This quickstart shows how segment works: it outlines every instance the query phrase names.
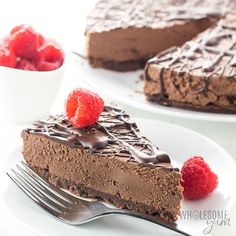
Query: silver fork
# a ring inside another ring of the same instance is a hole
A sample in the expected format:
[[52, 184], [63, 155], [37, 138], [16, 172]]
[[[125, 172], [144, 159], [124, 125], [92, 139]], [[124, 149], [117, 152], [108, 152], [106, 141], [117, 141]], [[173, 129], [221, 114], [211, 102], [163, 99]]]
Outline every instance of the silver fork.
[[37, 174], [25, 163], [21, 161], [21, 165], [16, 165], [17, 170], [12, 169], [12, 174], [6, 173], [16, 185], [31, 199], [40, 207], [48, 213], [58, 219], [65, 223], [72, 225], [79, 225], [93, 220], [97, 218], [103, 217], [109, 215], [123, 215], [132, 216], [146, 220], [187, 236], [193, 235], [197, 235], [195, 231], [195, 234], [190, 232], [192, 230], [186, 228], [183, 224], [171, 223], [159, 218], [133, 211], [125, 210], [121, 209], [111, 208], [98, 201], [85, 200], [74, 196], [56, 187], [43, 179]]

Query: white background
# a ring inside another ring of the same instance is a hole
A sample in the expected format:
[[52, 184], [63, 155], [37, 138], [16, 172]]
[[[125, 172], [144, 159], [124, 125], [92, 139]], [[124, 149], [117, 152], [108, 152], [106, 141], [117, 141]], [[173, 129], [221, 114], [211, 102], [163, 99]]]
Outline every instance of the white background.
[[[0, 38], [4, 36], [14, 25], [25, 23], [32, 25], [37, 30], [59, 41], [68, 50], [77, 50], [81, 51], [83, 47], [83, 40], [84, 26], [87, 12], [94, 4], [94, 0], [81, 1], [77, 0], [60, 0], [62, 1], [46, 0], [35, 1], [25, 0], [16, 1], [10, 0], [2, 0], [0, 10]], [[154, 115], [130, 108], [125, 107], [131, 115], [135, 116], [159, 119], [186, 126], [203, 134], [211, 138], [217, 142], [231, 154], [236, 161], [236, 124], [197, 121], [180, 119]], [[3, 161], [5, 154], [21, 143], [20, 134], [22, 126], [12, 125], [1, 122], [0, 125], [0, 163]], [[70, 89], [81, 84], [79, 78], [75, 77], [73, 73], [70, 72], [71, 68], [69, 67], [66, 73], [61, 91], [55, 109], [63, 107], [63, 102], [66, 95]], [[13, 224], [2, 214], [0, 208], [0, 235], [17, 235], [32, 235], [17, 225]], [[236, 235], [236, 205], [231, 213], [231, 220], [232, 226], [226, 231], [227, 235]], [[232, 180], [231, 185], [235, 189], [235, 180]], [[3, 111], [1, 109], [0, 116]], [[2, 186], [5, 183], [0, 183]]]

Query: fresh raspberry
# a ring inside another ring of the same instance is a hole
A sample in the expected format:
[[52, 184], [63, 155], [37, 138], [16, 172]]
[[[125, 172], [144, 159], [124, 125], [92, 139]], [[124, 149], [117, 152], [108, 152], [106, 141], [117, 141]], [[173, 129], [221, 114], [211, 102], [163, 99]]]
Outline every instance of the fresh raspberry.
[[28, 60], [24, 59], [20, 59], [17, 63], [16, 68], [18, 69], [31, 71], [35, 71], [37, 70], [33, 63], [32, 63]]
[[[15, 33], [25, 28], [29, 28], [33, 29], [28, 25], [24, 24], [16, 26], [11, 30], [10, 35], [14, 35]], [[43, 35], [39, 33], [35, 33], [37, 34], [38, 47], [40, 47], [44, 44], [45, 40], [43, 36], [41, 36]]]
[[17, 60], [17, 59], [16, 55], [7, 48], [0, 47], [0, 66], [4, 66], [8, 67], [15, 68]]
[[0, 45], [1, 48], [6, 48], [10, 50], [11, 51], [12, 51], [11, 46], [11, 41], [12, 37], [11, 36], [8, 36], [4, 37], [2, 40], [1, 38]]
[[202, 198], [206, 196], [215, 190], [218, 184], [218, 178], [217, 176], [210, 168], [203, 158], [199, 156], [195, 156], [190, 158], [184, 163], [184, 164], [181, 170], [182, 178], [181, 185], [182, 185], [184, 189], [183, 194], [186, 199], [190, 199], [192, 200]]
[[38, 54], [36, 58], [36, 63], [38, 70], [43, 71], [45, 71], [54, 70], [58, 68], [62, 65], [64, 57], [62, 50], [56, 45], [50, 42], [49, 42], [44, 45], [38, 50]]
[[24, 28], [31, 27], [25, 24], [20, 24], [22, 25], [18, 25], [13, 28], [10, 32], [10, 35], [13, 35], [20, 30]]
[[36, 56], [38, 47], [38, 34], [34, 31], [32, 27], [28, 26], [18, 26], [18, 28], [16, 27], [12, 30], [11, 34], [12, 32], [11, 46], [17, 56], [23, 58], [29, 59], [33, 59]]
[[37, 62], [36, 61], [36, 66], [39, 71], [50, 71], [58, 69], [60, 67], [60, 63], [58, 62], [49, 62], [41, 60]]
[[42, 47], [45, 42], [45, 39], [42, 34], [38, 33], [37, 32], [38, 42], [38, 47]]
[[104, 102], [102, 98], [97, 94], [93, 92], [86, 89], [81, 89], [80, 88], [73, 90], [68, 96], [65, 105], [66, 110], [66, 114], [71, 124], [79, 128], [83, 128], [91, 125], [98, 121], [100, 115], [104, 108]]
[[50, 62], [59, 62], [60, 64], [60, 66], [63, 62], [63, 60], [64, 56], [62, 51], [58, 46], [51, 42], [48, 42], [39, 49], [38, 54], [38, 58], [45, 61]]

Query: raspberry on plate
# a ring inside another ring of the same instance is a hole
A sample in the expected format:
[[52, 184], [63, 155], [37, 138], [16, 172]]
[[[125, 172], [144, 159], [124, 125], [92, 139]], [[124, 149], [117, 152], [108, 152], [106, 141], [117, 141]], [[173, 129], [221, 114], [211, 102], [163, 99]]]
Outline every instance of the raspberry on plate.
[[17, 60], [16, 55], [7, 48], [4, 48], [0, 47], [0, 66], [4, 66], [14, 68], [16, 65]]
[[86, 89], [79, 88], [74, 90], [68, 95], [66, 102], [65, 101], [66, 114], [69, 120], [72, 125], [79, 128], [83, 128], [91, 125], [97, 122], [104, 108], [104, 102], [102, 98], [97, 94], [91, 91]]
[[38, 34], [34, 31], [32, 27], [24, 25], [23, 26], [19, 26], [14, 28], [11, 33], [11, 46], [17, 56], [23, 58], [29, 59], [33, 59], [36, 56], [38, 47]]
[[199, 199], [204, 197], [215, 190], [218, 184], [218, 179], [217, 175], [213, 172], [212, 171], [208, 164], [206, 163], [202, 157], [198, 156], [194, 156], [194, 157], [189, 158], [184, 164], [181, 170], [182, 178], [181, 185], [182, 185], [184, 189], [183, 194], [186, 199], [194, 200], [195, 199]]

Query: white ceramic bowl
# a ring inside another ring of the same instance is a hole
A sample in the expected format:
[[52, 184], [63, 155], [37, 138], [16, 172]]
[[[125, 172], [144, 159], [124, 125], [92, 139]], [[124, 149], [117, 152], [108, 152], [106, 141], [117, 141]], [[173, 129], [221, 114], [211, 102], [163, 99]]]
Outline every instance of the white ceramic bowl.
[[60, 86], [62, 80], [63, 74], [65, 67], [65, 58], [63, 65], [59, 68], [55, 70], [51, 71], [28, 71], [16, 69], [0, 66], [0, 113], [1, 119], [5, 120], [12, 123], [28, 123], [39, 119], [44, 117], [48, 115], [51, 107], [56, 99]]

